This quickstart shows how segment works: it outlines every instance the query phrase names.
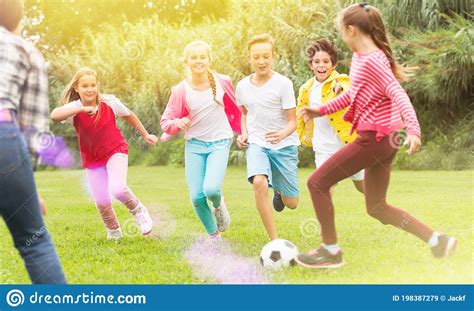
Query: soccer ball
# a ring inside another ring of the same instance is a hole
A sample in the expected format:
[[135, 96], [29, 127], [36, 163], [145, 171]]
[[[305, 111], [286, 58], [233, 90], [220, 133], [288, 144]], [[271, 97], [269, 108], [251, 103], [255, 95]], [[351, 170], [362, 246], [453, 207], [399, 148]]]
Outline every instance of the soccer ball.
[[297, 249], [295, 245], [289, 241], [282, 239], [277, 239], [270, 242], [264, 246], [260, 254], [260, 262], [264, 268], [277, 269], [296, 265], [296, 261], [295, 259], [298, 253]]

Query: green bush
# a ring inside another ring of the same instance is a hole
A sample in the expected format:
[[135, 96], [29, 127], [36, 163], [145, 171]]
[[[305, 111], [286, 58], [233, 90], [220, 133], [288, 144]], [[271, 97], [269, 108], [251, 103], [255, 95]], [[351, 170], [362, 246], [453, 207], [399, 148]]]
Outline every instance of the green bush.
[[[102, 92], [115, 94], [134, 111], [151, 133], [161, 135], [159, 120], [169, 98], [171, 87], [184, 78], [183, 49], [188, 42], [199, 39], [209, 42], [212, 48], [212, 67], [219, 72], [230, 75], [235, 83], [251, 72], [247, 59], [246, 41], [255, 34], [267, 32], [275, 36], [277, 55], [275, 70], [292, 79], [296, 91], [311, 75], [304, 51], [312, 40], [322, 37], [335, 41], [340, 51], [338, 71], [347, 73], [351, 52], [341, 39], [334, 22], [337, 12], [349, 1], [277, 0], [240, 1], [233, 0], [226, 6], [231, 13], [227, 18], [215, 19], [206, 17], [197, 23], [185, 18], [179, 25], [169, 23], [157, 17], [132, 23], [126, 21], [119, 30], [111, 24], [101, 27], [100, 31], [87, 30], [83, 39], [71, 48], [54, 51], [54, 57], [50, 57], [50, 96], [51, 108], [55, 107], [64, 86], [80, 66], [90, 66], [98, 71]], [[419, 32], [420, 27], [425, 27], [429, 17], [436, 8], [428, 6], [423, 8], [424, 15], [412, 20], [418, 27], [406, 22], [395, 23], [392, 18], [401, 18], [387, 11], [388, 6], [380, 6], [394, 33], [392, 39], [397, 58], [402, 64], [416, 68], [410, 81], [404, 85], [416, 109], [421, 124], [425, 147], [415, 159], [426, 158], [432, 168], [455, 167], [467, 167], [463, 152], [473, 150], [473, 135], [463, 135], [465, 128], [464, 121], [474, 109], [473, 89], [474, 53], [473, 40], [474, 34], [472, 18], [454, 14], [440, 22], [430, 24], [427, 32]], [[143, 162], [148, 165], [183, 164], [182, 143], [171, 142], [148, 149], [134, 130], [119, 121], [122, 130], [131, 147], [131, 163], [136, 164]], [[245, 161], [244, 153], [233, 146], [231, 151], [229, 164], [242, 165]], [[300, 166], [313, 165], [312, 150], [300, 148]], [[56, 124], [52, 128], [55, 133], [70, 139], [75, 136], [72, 128]], [[397, 160], [397, 167], [421, 167], [409, 158], [404, 164]], [[459, 155], [444, 149], [454, 142], [458, 147]], [[450, 156], [441, 162], [435, 159], [442, 156], [439, 152]], [[400, 1], [402, 5], [411, 6], [413, 1]], [[400, 26], [408, 26], [414, 28], [396, 28]], [[449, 127], [460, 129], [445, 131]], [[465, 1], [459, 7], [461, 13]], [[446, 2], [440, 1], [437, 7]], [[455, 165], [456, 159], [462, 162]]]

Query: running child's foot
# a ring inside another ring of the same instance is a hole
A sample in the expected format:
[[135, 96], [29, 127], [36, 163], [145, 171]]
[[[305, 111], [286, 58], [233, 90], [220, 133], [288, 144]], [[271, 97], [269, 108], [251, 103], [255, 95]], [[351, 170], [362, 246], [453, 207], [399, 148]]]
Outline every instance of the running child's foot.
[[123, 236], [121, 228], [120, 227], [116, 229], [107, 229], [107, 240], [118, 240], [122, 238]]
[[148, 235], [152, 230], [153, 223], [151, 218], [146, 207], [141, 203], [139, 203], [137, 207], [133, 210], [130, 212], [133, 214], [143, 236], [144, 235]]
[[344, 265], [342, 258], [342, 251], [340, 250], [335, 254], [333, 254], [326, 249], [322, 244], [317, 250], [312, 250], [305, 254], [298, 254], [296, 259], [297, 263], [305, 267], [312, 268], [338, 268]]
[[273, 202], [273, 206], [276, 211], [279, 212], [283, 211], [284, 207], [285, 209], [285, 205], [283, 202], [281, 195], [278, 191], [274, 191]]
[[214, 216], [215, 216], [218, 229], [219, 232], [223, 232], [227, 229], [230, 224], [231, 220], [223, 197], [222, 196], [221, 201], [219, 207], [213, 209]]
[[457, 241], [456, 239], [445, 234], [440, 234], [438, 237], [438, 244], [435, 246], [431, 248], [434, 257], [437, 258], [444, 258], [450, 256], [454, 251], [457, 245]]

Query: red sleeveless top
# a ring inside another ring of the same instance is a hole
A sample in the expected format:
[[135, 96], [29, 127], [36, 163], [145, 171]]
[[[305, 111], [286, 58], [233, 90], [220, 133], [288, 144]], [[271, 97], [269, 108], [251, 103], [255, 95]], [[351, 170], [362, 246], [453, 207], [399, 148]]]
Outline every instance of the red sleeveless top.
[[115, 115], [112, 109], [103, 101], [100, 106], [101, 110], [101, 114], [96, 123], [96, 115], [90, 115], [84, 112], [81, 112], [75, 115], [73, 124], [77, 134], [83, 168], [96, 168], [105, 165], [112, 155], [116, 153], [121, 153], [128, 154], [128, 145], [122, 134], [116, 124]]

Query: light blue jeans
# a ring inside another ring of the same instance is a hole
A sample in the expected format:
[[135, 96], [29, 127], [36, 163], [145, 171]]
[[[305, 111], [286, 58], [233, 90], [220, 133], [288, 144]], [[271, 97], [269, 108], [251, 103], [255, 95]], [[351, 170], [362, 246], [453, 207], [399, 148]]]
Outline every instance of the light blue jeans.
[[217, 226], [215, 220], [208, 204], [207, 200], [211, 201], [214, 207], [219, 207], [221, 200], [221, 189], [225, 174], [228, 162], [229, 152], [231, 144], [231, 139], [224, 139], [211, 142], [200, 141], [194, 138], [186, 141], [185, 148], [185, 168], [186, 178], [192, 203], [199, 218], [208, 233], [213, 235], [217, 230]]

